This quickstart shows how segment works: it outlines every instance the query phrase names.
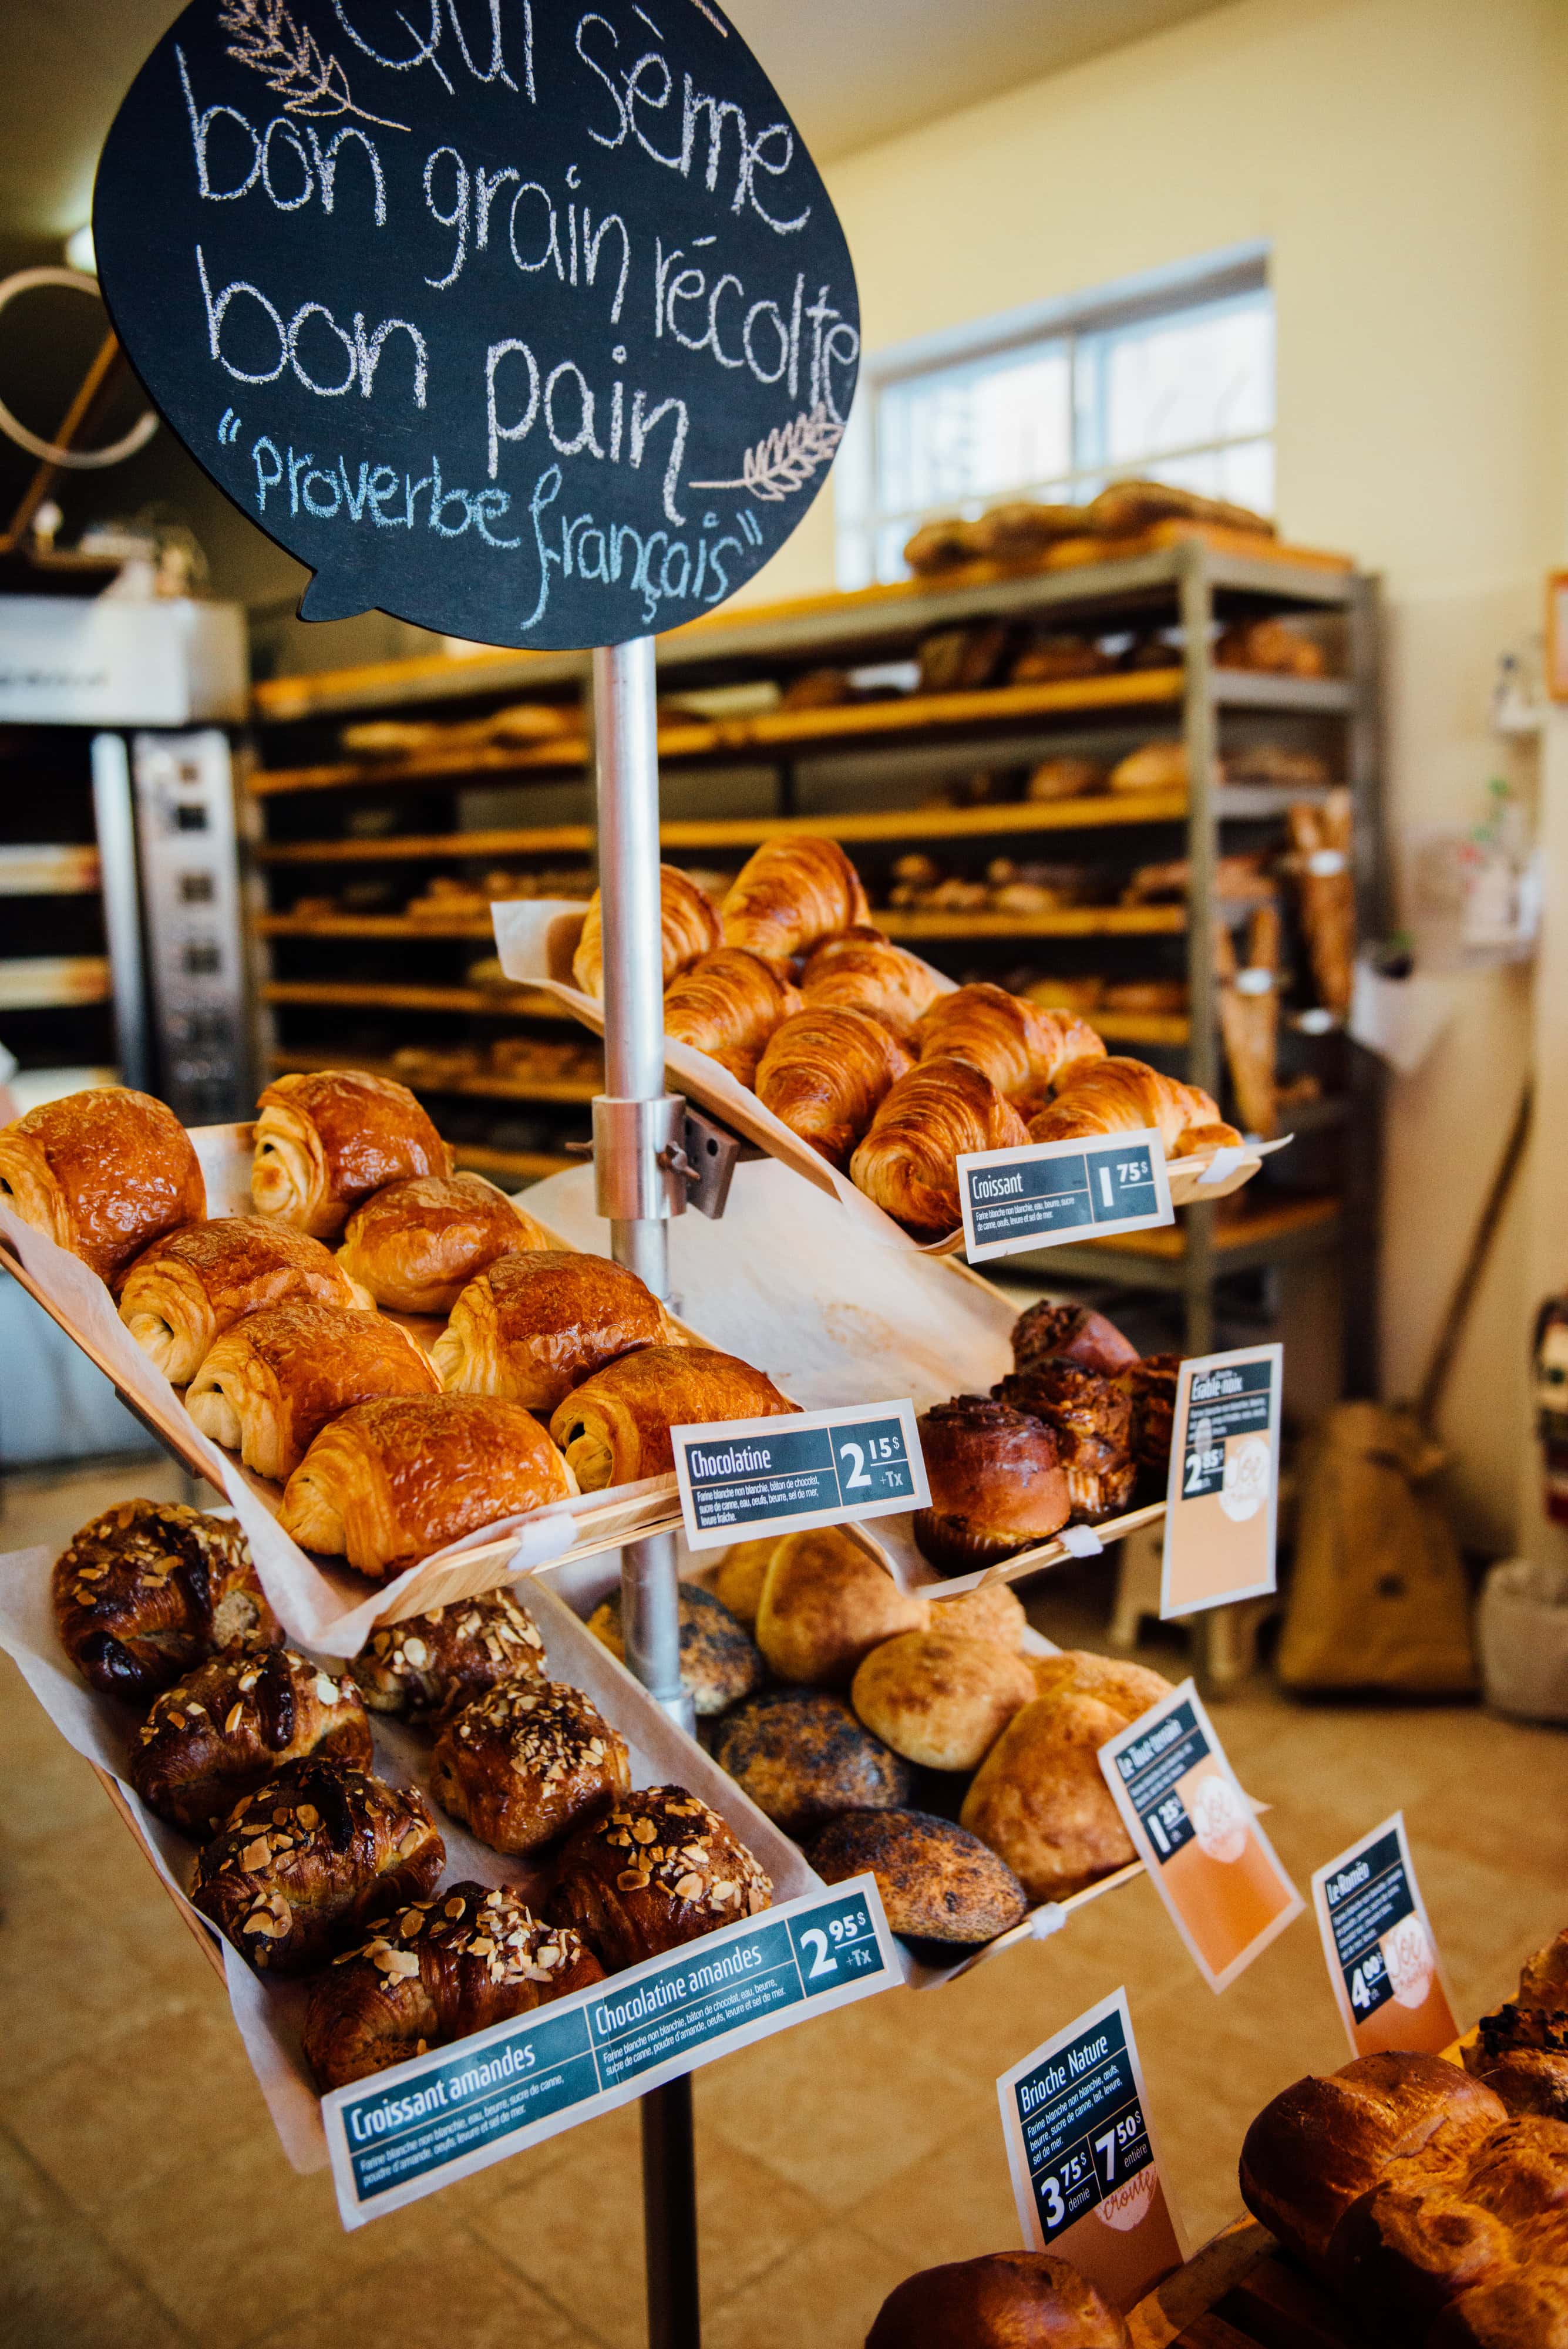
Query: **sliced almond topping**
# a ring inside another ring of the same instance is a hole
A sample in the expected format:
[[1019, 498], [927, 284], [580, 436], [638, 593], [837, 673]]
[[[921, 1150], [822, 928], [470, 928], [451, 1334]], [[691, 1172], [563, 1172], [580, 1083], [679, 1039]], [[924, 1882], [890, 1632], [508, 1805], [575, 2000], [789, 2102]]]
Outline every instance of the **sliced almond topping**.
[[711, 1889], [711, 1898], [717, 1905], [726, 1905], [738, 1897], [739, 1888], [733, 1881], [721, 1880], [714, 1883]]
[[628, 1891], [646, 1888], [649, 1881], [648, 1874], [644, 1871], [633, 1868], [620, 1871], [617, 1878], [618, 1889]]
[[463, 1916], [465, 1909], [465, 1903], [462, 1898], [455, 1896], [446, 1901], [442, 1914], [449, 1919], [459, 1920]]
[[424, 1839], [423, 1828], [416, 1825], [410, 1827], [400, 1840], [397, 1849], [400, 1857], [407, 1857], [421, 1847]]
[[376, 1968], [392, 1979], [410, 1979], [420, 1972], [420, 1961], [415, 1953], [383, 1945], [373, 1952], [372, 1961]]
[[687, 1872], [677, 1879], [674, 1889], [675, 1896], [681, 1899], [690, 1900], [698, 1899], [703, 1891], [703, 1878], [696, 1872]]
[[422, 1668], [429, 1661], [429, 1651], [423, 1640], [416, 1636], [406, 1640], [403, 1644], [403, 1653], [409, 1663], [416, 1668]]
[[335, 1706], [340, 1698], [340, 1692], [337, 1683], [325, 1673], [318, 1673], [313, 1684], [316, 1695], [325, 1706]]
[[408, 1939], [415, 1938], [422, 1929], [425, 1921], [425, 1912], [417, 1907], [406, 1911], [399, 1920], [399, 1932]]
[[268, 1867], [272, 1855], [271, 1839], [264, 1835], [248, 1845], [240, 1854], [239, 1866], [246, 1871], [258, 1871]]
[[657, 1829], [653, 1822], [644, 1819], [639, 1819], [633, 1823], [631, 1829], [632, 1837], [638, 1844], [646, 1846], [653, 1843], [657, 1835]]
[[225, 1733], [232, 1734], [237, 1730], [244, 1717], [244, 1708], [243, 1699], [234, 1703], [225, 1718], [223, 1726]]
[[301, 1806], [296, 1816], [296, 1825], [306, 1832], [313, 1831], [319, 1824], [319, 1814], [313, 1805], [306, 1804]]

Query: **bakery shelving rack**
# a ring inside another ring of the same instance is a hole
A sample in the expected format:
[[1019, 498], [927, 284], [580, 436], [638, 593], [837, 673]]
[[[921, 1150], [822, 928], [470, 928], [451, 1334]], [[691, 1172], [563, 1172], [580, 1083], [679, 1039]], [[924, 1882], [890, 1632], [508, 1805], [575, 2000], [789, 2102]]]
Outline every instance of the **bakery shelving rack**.
[[[1323, 797], [1323, 785], [1221, 782], [1220, 754], [1267, 740], [1313, 750], [1353, 794], [1355, 881], [1362, 929], [1376, 933], [1383, 893], [1376, 585], [1342, 559], [1193, 530], [1144, 552], [1064, 570], [983, 571], [719, 615], [658, 641], [663, 854], [703, 869], [732, 870], [758, 843], [798, 832], [828, 832], [854, 853], [877, 896], [896, 857], [918, 851], [972, 874], [992, 858], [1086, 860], [1102, 873], [1184, 856], [1188, 881], [1182, 902], [1057, 904], [1030, 914], [975, 908], [882, 908], [882, 926], [956, 977], [1012, 978], [1028, 969], [1184, 979], [1186, 1008], [1092, 1012], [1107, 1040], [1225, 1096], [1211, 944], [1216, 923], [1241, 924], [1247, 907], [1221, 897], [1222, 854], [1280, 844], [1286, 807]], [[394, 911], [436, 874], [587, 866], [595, 846], [587, 657], [493, 652], [268, 680], [255, 688], [257, 859], [271, 901], [254, 927], [272, 970], [264, 986], [275, 1068], [350, 1050], [384, 1060], [409, 1042], [534, 1031], [552, 1014], [524, 992], [476, 986], [462, 968], [490, 936], [482, 905], [442, 917]], [[1016, 1260], [1012, 1269], [1146, 1298], [1157, 1314], [1179, 1316], [1184, 1350], [1209, 1350], [1230, 1326], [1257, 1332], [1282, 1267], [1307, 1257], [1337, 1264], [1345, 1314], [1345, 1381], [1354, 1390], [1374, 1384], [1378, 1102], [1371, 1067], [1340, 1030], [1302, 1035], [1285, 1019], [1285, 1051], [1318, 1090], [1286, 1119], [1299, 1138], [1235, 1211], [1189, 1208], [1176, 1231]], [[782, 683], [825, 664], [885, 677], [935, 631], [998, 622], [1041, 631], [1166, 633], [1168, 664], [1054, 682], [865, 698], [820, 707], [744, 708], [734, 688]], [[561, 1164], [586, 1136], [585, 1088], [440, 1072], [407, 1071], [470, 1162], [522, 1175]], [[980, 770], [1016, 776], [1055, 751], [1111, 758], [1158, 737], [1184, 742], [1191, 787], [1046, 802], [919, 804]], [[469, 719], [523, 698], [582, 708], [581, 721], [523, 747], [441, 743], [396, 760], [345, 757], [337, 735], [344, 720]], [[1279, 614], [1304, 622], [1328, 643], [1334, 674], [1300, 678], [1215, 665], [1216, 628]], [[519, 1147], [519, 1112], [535, 1128]]]

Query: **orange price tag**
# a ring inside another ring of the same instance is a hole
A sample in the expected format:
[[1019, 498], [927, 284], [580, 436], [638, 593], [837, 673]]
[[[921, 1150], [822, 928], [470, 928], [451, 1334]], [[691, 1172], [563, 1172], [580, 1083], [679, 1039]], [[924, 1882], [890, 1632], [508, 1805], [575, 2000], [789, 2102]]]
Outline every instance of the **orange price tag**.
[[1397, 1813], [1313, 1875], [1314, 1899], [1332, 1986], [1355, 2057], [1389, 2050], [1439, 2054], [1459, 2036], [1448, 1987], [1412, 1863], [1402, 1813]]

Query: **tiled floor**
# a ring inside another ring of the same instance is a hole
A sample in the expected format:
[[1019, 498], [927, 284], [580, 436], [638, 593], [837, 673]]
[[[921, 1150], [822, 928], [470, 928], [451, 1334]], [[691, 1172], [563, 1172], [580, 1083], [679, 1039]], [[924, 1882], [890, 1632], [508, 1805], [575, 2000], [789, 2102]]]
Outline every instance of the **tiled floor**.
[[[341, 2232], [326, 2178], [296, 2178], [279, 2152], [217, 1985], [83, 1764], [60, 1744], [8, 1665], [0, 1666], [0, 1746], [8, 1794], [0, 1821], [0, 2349], [172, 2349], [177, 2343], [317, 2349], [386, 2337], [403, 2348], [637, 2349], [644, 2339], [636, 2114], [615, 2115], [351, 2236]], [[935, 1993], [894, 1992], [783, 2035], [701, 2073], [696, 2081], [707, 2344], [718, 2349], [856, 2349], [880, 2299], [911, 2268], [1018, 2241], [997, 2116], [995, 2075], [1110, 1989], [1126, 1982], [1177, 2199], [1196, 2241], [1236, 2211], [1235, 2156], [1247, 2120], [1269, 2095], [1308, 2066], [1333, 2067], [1345, 2054], [1311, 1920], [1303, 1919], [1220, 1999], [1201, 1985], [1147, 1883], [1088, 1907], [1067, 1930]], [[1297, 1709], [1261, 1686], [1219, 1717], [1244, 1784], [1275, 1806], [1269, 1827], [1296, 1879], [1396, 1806], [1403, 1806], [1463, 2019], [1510, 1991], [1521, 1956], [1568, 1920], [1568, 1826], [1563, 1738], [1465, 1710]], [[0, 1547], [56, 1540], [116, 1495], [178, 1486], [157, 1466], [61, 1489], [7, 1489]], [[1060, 1587], [1040, 1619], [1059, 1639], [1083, 1635], [1079, 1597]]]

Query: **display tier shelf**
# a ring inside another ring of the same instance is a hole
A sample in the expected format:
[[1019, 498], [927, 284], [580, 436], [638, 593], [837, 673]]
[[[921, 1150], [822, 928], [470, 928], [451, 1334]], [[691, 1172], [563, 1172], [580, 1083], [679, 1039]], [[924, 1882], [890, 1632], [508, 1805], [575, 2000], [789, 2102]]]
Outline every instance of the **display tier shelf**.
[[[805, 833], [836, 837], [860, 863], [880, 926], [959, 978], [1184, 981], [1186, 1002], [1159, 1012], [1087, 1011], [1113, 1049], [1131, 1049], [1226, 1099], [1211, 944], [1215, 925], [1241, 926], [1249, 907], [1221, 895], [1224, 855], [1281, 849], [1287, 808], [1324, 799], [1326, 785], [1223, 781], [1221, 761], [1267, 746], [1313, 753], [1355, 796], [1356, 878], [1364, 932], [1382, 929], [1376, 587], [1340, 556], [1175, 529], [1093, 562], [1084, 543], [1036, 570], [991, 568], [776, 605], [741, 605], [659, 640], [666, 857], [730, 870], [760, 843]], [[254, 923], [280, 1066], [345, 1055], [388, 1062], [401, 1045], [482, 1040], [553, 1015], [547, 998], [474, 988], [466, 975], [490, 937], [480, 913], [424, 919], [396, 909], [454, 867], [481, 887], [496, 865], [537, 875], [540, 894], [575, 895], [594, 852], [585, 656], [495, 653], [271, 680], [256, 688], [255, 866], [273, 901]], [[1276, 1302], [1272, 1273], [1304, 1248], [1342, 1258], [1341, 1288], [1362, 1304], [1345, 1322], [1347, 1381], [1365, 1388], [1373, 1378], [1377, 1105], [1373, 1078], [1341, 1030], [1302, 1032], [1294, 1014], [1314, 999], [1300, 986], [1282, 1009], [1283, 1074], [1312, 1077], [1320, 1096], [1282, 1118], [1300, 1141], [1274, 1163], [1247, 1226], [1212, 1229], [1213, 1208], [1189, 1209], [1159, 1247], [1062, 1248], [1014, 1269], [1146, 1293], [1158, 1316], [1179, 1299], [1184, 1350], [1211, 1350], [1233, 1307], [1250, 1336]], [[675, 697], [790, 681], [809, 668], [908, 664], [933, 631], [989, 623], [1099, 637], [1164, 629], [1169, 663], [1053, 682], [727, 712], [672, 707]], [[1039, 912], [887, 903], [895, 861], [917, 851], [956, 877], [978, 880], [995, 859], [1084, 872], [1063, 903]], [[1023, 796], [1028, 771], [1054, 750], [1111, 761], [1153, 739], [1183, 742], [1191, 787], [1035, 802]], [[414, 1081], [437, 1119], [528, 1113], [558, 1128], [525, 1137], [545, 1155], [587, 1136], [580, 1087], [444, 1081], [435, 1068]], [[1330, 675], [1297, 678], [1215, 664], [1219, 629], [1273, 615], [1304, 622], [1328, 650]], [[398, 759], [346, 757], [337, 724], [387, 714], [474, 726], [472, 736]], [[556, 731], [519, 748], [479, 742], [477, 720], [524, 698], [556, 705]], [[1119, 903], [1133, 867], [1185, 858], [1187, 902]], [[512, 1161], [520, 1134], [496, 1132], [483, 1143]], [[991, 776], [991, 796], [964, 804], [976, 770]]]

